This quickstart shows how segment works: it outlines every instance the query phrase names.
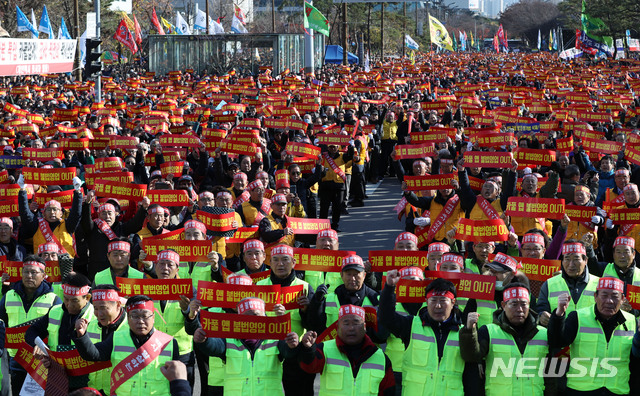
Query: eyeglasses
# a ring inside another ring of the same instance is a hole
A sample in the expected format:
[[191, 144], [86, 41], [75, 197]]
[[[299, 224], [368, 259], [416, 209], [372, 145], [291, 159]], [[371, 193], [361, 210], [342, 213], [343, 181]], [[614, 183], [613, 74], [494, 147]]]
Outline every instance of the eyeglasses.
[[292, 175], [301, 175], [301, 172], [291, 172]]
[[129, 318], [134, 322], [142, 320], [142, 321], [146, 321], [155, 315], [152, 313], [148, 315], [133, 314], [129, 315]]

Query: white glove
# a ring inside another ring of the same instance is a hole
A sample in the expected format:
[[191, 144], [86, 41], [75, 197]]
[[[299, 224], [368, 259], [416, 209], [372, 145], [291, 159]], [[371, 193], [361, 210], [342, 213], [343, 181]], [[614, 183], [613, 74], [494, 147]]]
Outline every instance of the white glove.
[[72, 181], [74, 189], [77, 191], [80, 191], [81, 187], [83, 182], [82, 181], [78, 176], [74, 177]]
[[24, 189], [25, 187], [25, 183], [23, 175], [21, 174], [18, 179], [17, 182], [18, 186], [19, 184], [20, 189]]
[[609, 229], [613, 229], [614, 227], [614, 225], [611, 219], [607, 219], [606, 222], [606, 228]]
[[601, 223], [601, 217], [599, 216], [592, 216], [591, 221], [593, 224], [598, 225]]
[[414, 225], [421, 227], [425, 227], [429, 225], [430, 225], [431, 221], [430, 218], [426, 217], [418, 217], [413, 220]]

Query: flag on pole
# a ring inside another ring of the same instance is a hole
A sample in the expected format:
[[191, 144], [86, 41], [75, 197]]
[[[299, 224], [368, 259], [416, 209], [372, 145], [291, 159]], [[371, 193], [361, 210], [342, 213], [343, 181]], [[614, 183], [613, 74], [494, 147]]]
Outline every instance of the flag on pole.
[[557, 50], [558, 48], [558, 34], [556, 31], [553, 37], [553, 46], [552, 44], [553, 50]]
[[141, 30], [141, 28], [139, 24], [135, 15], [133, 15], [134, 23], [134, 36], [135, 40], [138, 45], [141, 45], [142, 41]]
[[154, 6], [153, 10], [151, 20], [152, 23], [160, 35], [164, 35], [165, 33], [163, 28], [159, 21]]
[[162, 17], [161, 16], [161, 21], [163, 26], [167, 29], [167, 34], [177, 34], [177, 30], [175, 26], [168, 21]]
[[408, 35], [405, 35], [405, 46], [410, 49], [414, 50], [418, 50], [419, 48], [419, 46], [417, 42]]
[[508, 41], [507, 41], [505, 32], [503, 28], [502, 24], [500, 24], [497, 34], [498, 39], [500, 44], [506, 49], [508, 49]]
[[[206, 15], [205, 11], [198, 9], [197, 9], [196, 16], [194, 24], [194, 29], [206, 30], [207, 25], [206, 20]], [[197, 8], [197, 3], [196, 2], [196, 6]]]
[[134, 55], [138, 50], [135, 40], [132, 35], [130, 30], [128, 28], [126, 23], [124, 19], [122, 19], [116, 30], [114, 34], [113, 38], [118, 41], [130, 50]]
[[537, 49], [540, 50], [541, 48], [541, 32], [539, 28], [538, 34]]
[[47, 10], [46, 5], [44, 5], [43, 8], [43, 12], [40, 21], [39, 27], [38, 29], [39, 31], [47, 34], [49, 39], [53, 39], [55, 38], [50, 20]]
[[38, 32], [35, 27], [35, 25], [30, 22], [26, 16], [16, 4], [17, 22], [17, 31], [20, 32], [30, 31], [32, 34], [37, 36]]
[[429, 20], [430, 38], [431, 42], [441, 48], [444, 48], [453, 51], [453, 45], [451, 37], [446, 29], [442, 23], [433, 16], [429, 15]]
[[191, 34], [191, 30], [189, 25], [187, 22], [177, 10], [176, 15], [176, 28], [178, 33], [180, 34], [187, 35]]
[[85, 30], [81, 36], [80, 39], [79, 47], [80, 51], [80, 64], [82, 68], [84, 68], [86, 61], [86, 49], [87, 31]]
[[236, 33], [243, 34], [249, 33], [248, 32], [244, 25], [235, 13], [232, 20], [231, 30]]
[[611, 36], [602, 36], [599, 31], [608, 29], [607, 25], [600, 18], [596, 18], [589, 16], [586, 12], [586, 4], [585, 0], [582, 0], [582, 8], [581, 15], [582, 31], [595, 40], [604, 43], [609, 47], [613, 47], [613, 40]]
[[[36, 22], [36, 18], [33, 9], [31, 9], [31, 24], [34, 28], [35, 29], [37, 25]], [[32, 30], [32, 38], [35, 39], [39, 38], [39, 33], [36, 28], [35, 33]]]
[[304, 29], [311, 29], [328, 37], [329, 37], [329, 22], [325, 16], [321, 13], [312, 5], [305, 1], [304, 6]]
[[500, 51], [499, 44], [498, 35], [496, 34], [493, 39], [493, 45], [494, 49], [498, 54]]
[[61, 17], [61, 24], [59, 28], [58, 35], [58, 39], [71, 39], [71, 37], [68, 30], [63, 17]]
[[244, 25], [246, 24], [245, 14], [244, 13], [240, 7], [234, 4], [234, 8], [235, 10], [234, 14], [241, 24]]
[[548, 50], [551, 51], [553, 47], [553, 31], [551, 28], [550, 33], [548, 46]]
[[474, 48], [474, 40], [473, 33], [471, 32], [469, 33], [470, 39], [470, 44], [471, 48]]
[[209, 34], [224, 34], [225, 32], [223, 27], [219, 22], [214, 20], [211, 17], [209, 20]]
[[134, 23], [128, 16], [124, 11], [120, 11], [121, 17], [125, 22], [130, 32], [132, 32], [135, 30], [135, 26]]

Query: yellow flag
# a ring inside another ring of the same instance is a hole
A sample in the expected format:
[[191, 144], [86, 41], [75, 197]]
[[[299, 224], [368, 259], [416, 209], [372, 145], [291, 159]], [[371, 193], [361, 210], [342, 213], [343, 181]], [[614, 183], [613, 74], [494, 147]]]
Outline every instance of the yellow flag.
[[430, 36], [431, 42], [439, 47], [444, 48], [448, 50], [453, 51], [453, 44], [452, 39], [443, 24], [433, 16], [429, 15], [429, 22]]
[[130, 19], [124, 11], [121, 11], [121, 15], [125, 22], [130, 32], [135, 32], [135, 26], [134, 22]]
[[470, 32], [470, 41], [472, 48], [474, 45], [474, 40], [472, 32]]

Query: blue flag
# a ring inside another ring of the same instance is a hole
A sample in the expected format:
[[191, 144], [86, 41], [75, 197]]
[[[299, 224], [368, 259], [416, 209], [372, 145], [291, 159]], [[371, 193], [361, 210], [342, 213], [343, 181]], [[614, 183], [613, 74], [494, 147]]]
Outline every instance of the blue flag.
[[61, 24], [59, 28], [58, 40], [59, 39], [72, 39], [72, 37], [70, 35], [66, 25], [63, 17], [61, 17]]
[[44, 5], [43, 8], [43, 12], [40, 21], [38, 31], [42, 32], [47, 34], [49, 39], [53, 39], [55, 38], [53, 32], [53, 30], [50, 21], [47, 10], [46, 5]]
[[31, 22], [30, 22], [26, 16], [20, 9], [16, 4], [17, 20], [17, 29], [19, 32], [30, 31], [32, 34], [37, 36], [38, 32]]

